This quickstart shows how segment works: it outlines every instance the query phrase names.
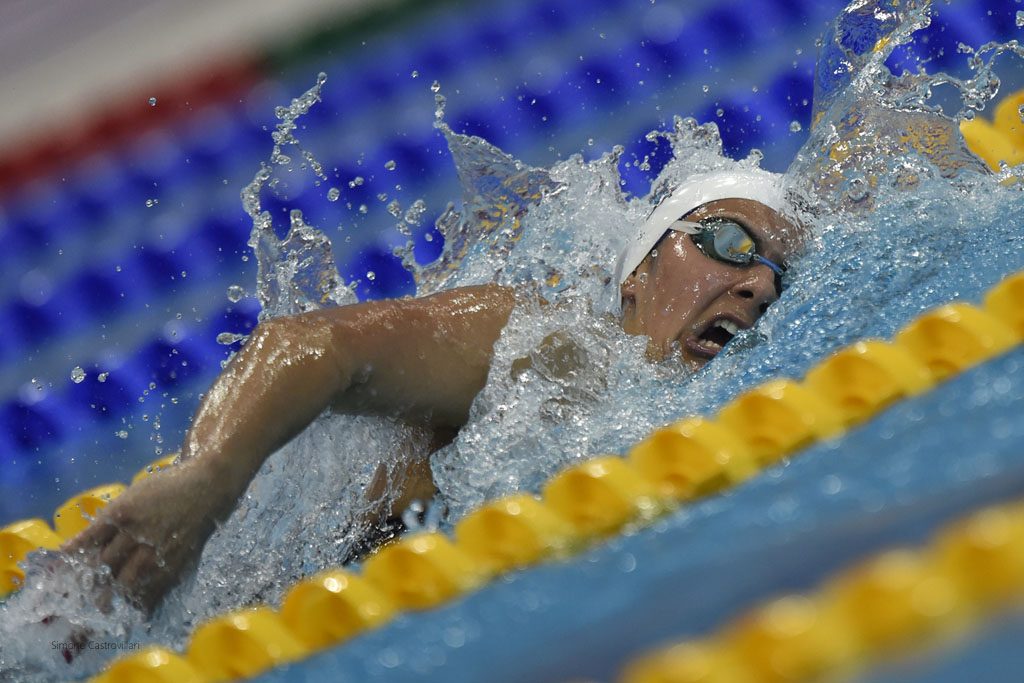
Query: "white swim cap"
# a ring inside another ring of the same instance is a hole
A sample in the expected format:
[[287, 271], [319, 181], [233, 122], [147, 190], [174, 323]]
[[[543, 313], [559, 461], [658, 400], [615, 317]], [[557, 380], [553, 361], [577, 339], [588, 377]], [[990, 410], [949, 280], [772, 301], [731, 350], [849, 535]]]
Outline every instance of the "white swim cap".
[[756, 201], [776, 210], [780, 210], [785, 202], [781, 175], [758, 169], [718, 171], [691, 176], [668, 197], [661, 202], [629, 241], [617, 260], [615, 271], [616, 281], [620, 284], [635, 270], [668, 229], [671, 224], [685, 215], [707, 203], [723, 199], [746, 199]]

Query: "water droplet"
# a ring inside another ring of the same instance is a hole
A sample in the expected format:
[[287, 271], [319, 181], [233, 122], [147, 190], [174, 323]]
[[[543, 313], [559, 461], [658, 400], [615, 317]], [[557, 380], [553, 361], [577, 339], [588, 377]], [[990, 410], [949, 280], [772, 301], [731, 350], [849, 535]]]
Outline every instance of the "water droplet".
[[430, 89], [433, 93], [437, 93], [439, 92], [441, 87], [438, 81], [436, 79], [431, 85]]
[[594, 139], [592, 138], [588, 138], [587, 142], [588, 146], [593, 146], [594, 144]]
[[387, 206], [387, 211], [393, 216], [398, 218], [401, 214], [401, 207], [397, 199], [390, 202]]
[[802, 126], [799, 121], [794, 120], [789, 124], [789, 128], [790, 132], [795, 133], [802, 131]]
[[705, 84], [703, 85], [702, 86], [702, 90], [704, 93], [708, 93], [710, 89], [709, 85]]
[[384, 164], [384, 168], [387, 170], [391, 171], [395, 169], [396, 168], [396, 164], [394, 160], [389, 160]]
[[120, 430], [114, 434], [120, 439], [124, 440], [128, 438], [128, 432], [125, 430]]
[[378, 660], [381, 665], [386, 668], [394, 668], [398, 666], [402, 663], [402, 657], [398, 652], [391, 648], [386, 648], [378, 653]]
[[1024, 122], [1024, 105], [1021, 105], [1018, 109], [1018, 114], [1021, 121]]
[[364, 214], [364, 215], [368, 213], [368, 208], [366, 204], [361, 204], [358, 209], [360, 214]]
[[842, 489], [843, 484], [841, 479], [834, 475], [827, 475], [822, 482], [822, 491], [828, 495], [834, 495], [839, 493]]
[[455, 627], [449, 627], [444, 630], [443, 635], [443, 639], [446, 645], [452, 648], [461, 648], [465, 643], [466, 639], [466, 635], [463, 629]]
[[157, 102], [157, 98], [155, 97], [150, 97], [148, 100], [149, 105], [152, 106], [156, 106]]
[[424, 240], [428, 242], [432, 242], [434, 238], [432, 234], [427, 232], [424, 236]]
[[97, 377], [97, 381], [101, 383], [104, 383], [107, 379], [109, 375], [109, 372], [101, 372]]
[[418, 78], [419, 74], [419, 73], [417, 70], [413, 70], [411, 73], [411, 77], [414, 78]]
[[228, 332], [222, 332], [217, 335], [216, 340], [217, 343], [223, 345], [230, 345], [245, 339], [245, 335]]
[[337, 187], [333, 187], [328, 190], [327, 199], [332, 202], [336, 202], [340, 197], [340, 191]]
[[377, 199], [382, 202], [384, 202], [388, 200], [388, 195], [385, 193], [380, 193], [377, 195]]
[[362, 186], [364, 183], [364, 177], [358, 176], [352, 180], [348, 183], [350, 188], [354, 188], [358, 186]]
[[716, 116], [720, 118], [724, 115], [724, 111], [721, 107], [716, 110]]
[[77, 384], [82, 382], [85, 378], [86, 374], [80, 366], [75, 366], [77, 367], [73, 368], [70, 375], [73, 382]]
[[376, 275], [374, 271], [367, 271], [366, 275], [368, 280], [373, 281], [375, 281]]
[[1017, 11], [1016, 16], [1016, 26], [1019, 28], [1024, 27], [1024, 11]]
[[233, 303], [236, 303], [244, 297], [245, 293], [244, 288], [237, 284], [233, 284], [227, 288], [227, 299]]
[[152, 208], [154, 206], [158, 204], [158, 199], [152, 198], [146, 200], [145, 204], [148, 208]]
[[630, 573], [636, 569], [637, 564], [636, 557], [631, 553], [626, 553], [619, 559], [619, 569], [625, 573]]

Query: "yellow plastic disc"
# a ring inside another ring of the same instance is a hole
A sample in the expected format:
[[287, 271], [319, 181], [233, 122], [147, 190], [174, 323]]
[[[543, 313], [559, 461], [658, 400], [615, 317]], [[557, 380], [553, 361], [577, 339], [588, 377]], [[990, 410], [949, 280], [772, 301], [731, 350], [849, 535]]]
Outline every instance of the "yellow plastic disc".
[[963, 303], [955, 303], [942, 306], [927, 312], [902, 329], [895, 338], [894, 342], [902, 346], [918, 357], [928, 367], [937, 382], [1001, 353], [1015, 345], [1017, 341], [1016, 335], [1007, 325], [982, 309]]
[[828, 398], [831, 404], [837, 408], [847, 426], [851, 426], [862, 422], [896, 401], [922, 393], [934, 384], [931, 374], [925, 365], [905, 348], [876, 340], [865, 340], [846, 348], [824, 360], [807, 374], [805, 383], [808, 388]]
[[395, 611], [395, 606], [383, 593], [362, 577], [340, 569], [333, 569], [319, 573], [294, 585], [284, 598], [281, 609], [281, 616], [289, 628], [310, 648], [319, 649], [339, 643], [362, 631], [373, 628], [391, 619]]
[[401, 608], [424, 609], [453, 598], [480, 585], [488, 573], [486, 567], [451, 543], [444, 535], [434, 532], [426, 532], [402, 539], [385, 547], [365, 561], [362, 575]]
[[628, 523], [637, 519], [650, 518], [665, 509], [653, 485], [623, 459], [615, 456], [606, 456], [592, 459], [564, 470], [547, 482], [543, 490], [543, 501], [572, 525], [580, 538], [602, 537], [612, 534]]
[[657, 430], [630, 450], [628, 456], [630, 463], [646, 478], [654, 483], [663, 495], [681, 501], [715, 492], [724, 488], [733, 486], [753, 476], [759, 468], [747, 444], [728, 427], [704, 418], [688, 418]]
[[783, 379], [769, 382], [738, 397], [720, 410], [719, 422], [744, 439], [757, 461], [764, 465], [772, 464], [792, 452], [819, 440], [833, 436], [842, 430], [843, 420], [837, 409], [831, 405], [827, 398], [791, 380]]
[[57, 509], [54, 515], [54, 526], [58, 534], [65, 539], [69, 539], [85, 529], [102, 509], [125, 490], [125, 486], [120, 483], [114, 483], [99, 486], [81, 493], [67, 501]]
[[991, 315], [999, 320], [1013, 331], [1016, 335], [1018, 343], [1024, 342], [1024, 270], [1006, 278], [1000, 283], [989, 290], [984, 299], [984, 309]]
[[178, 654], [161, 647], [147, 647], [137, 653], [119, 658], [113, 662], [100, 674], [92, 679], [92, 683], [202, 683], [207, 680], [190, 662]]
[[227, 681], [256, 675], [274, 666], [298, 659], [306, 655], [309, 650], [288, 628], [277, 613], [265, 606], [226, 614], [200, 625], [193, 634], [188, 647], [187, 660], [210, 681]]
[[534, 497], [524, 494], [516, 494], [489, 503], [470, 513], [456, 525], [455, 534], [457, 546], [475, 557], [495, 572], [526, 566], [565, 549], [574, 535], [574, 529], [571, 524]]

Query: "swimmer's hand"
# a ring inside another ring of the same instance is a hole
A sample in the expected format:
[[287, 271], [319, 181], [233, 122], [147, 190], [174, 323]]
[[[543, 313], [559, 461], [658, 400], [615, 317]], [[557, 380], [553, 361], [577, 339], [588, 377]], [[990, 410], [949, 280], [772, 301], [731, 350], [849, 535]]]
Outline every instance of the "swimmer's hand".
[[183, 574], [196, 560], [226, 506], [234, 503], [234, 496], [225, 496], [216, 483], [216, 478], [208, 476], [199, 462], [185, 462], [139, 481], [110, 503], [93, 523], [61, 548], [67, 553], [82, 556], [89, 562], [106, 564], [110, 568], [116, 583], [131, 602], [149, 613], [156, 607], [167, 592], [177, 584]]

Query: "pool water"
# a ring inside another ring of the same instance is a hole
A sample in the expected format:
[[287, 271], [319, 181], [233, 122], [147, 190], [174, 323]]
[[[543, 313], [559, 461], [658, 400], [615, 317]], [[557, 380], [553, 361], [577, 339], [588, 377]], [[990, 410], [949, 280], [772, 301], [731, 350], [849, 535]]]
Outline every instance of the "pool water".
[[[444, 268], [415, 268], [419, 292], [492, 280], [520, 288], [532, 282], [556, 307], [519, 306], [496, 347], [491, 375], [458, 439], [432, 458], [439, 495], [427, 522], [446, 528], [482, 501], [514, 490], [533, 489], [563, 466], [600, 453], [621, 453], [656, 427], [687, 415], [710, 414], [734, 396], [774, 377], [797, 377], [837, 348], [867, 337], [889, 337], [921, 311], [956, 299], [974, 301], [1003, 277], [1024, 268], [1024, 196], [1017, 185], [1003, 185], [961, 146], [954, 122], [922, 107], [933, 81], [917, 75], [894, 81], [884, 69], [884, 37], [896, 49], [921, 12], [874, 20], [864, 7], [847, 12], [826, 37], [825, 62], [840, 44], [849, 77], [818, 83], [817, 124], [787, 179], [812, 235], [805, 254], [790, 265], [786, 293], [752, 329], [737, 336], [716, 360], [695, 374], [673, 361], [652, 365], [643, 360], [641, 341], [624, 335], [615, 320], [616, 292], [608, 279], [626, 235], [664, 191], [695, 171], [757, 165], [759, 153], [737, 162], [725, 157], [717, 127], [678, 118], [673, 129], [654, 134], [674, 151], [646, 194], [623, 194], [619, 150], [590, 161], [575, 156], [546, 168], [531, 168], [481, 139], [453, 133], [445, 124], [442, 99], [438, 116], [464, 189], [462, 208], [445, 214], [438, 226], [445, 239]], [[825, 442], [727, 494], [684, 509], [651, 527], [568, 561], [514, 574], [452, 605], [421, 615], [408, 615], [343, 647], [268, 674], [273, 680], [411, 680], [429, 673], [445, 680], [553, 680], [608, 675], [639, 650], [662, 641], [706, 632], [743, 607], [779, 591], [808, 588], [830, 571], [888, 543], [914, 541], [945, 519], [980, 504], [1020, 493], [1024, 481], [1019, 414], [1024, 396], [1024, 358], [1019, 350], [991, 361], [833, 441]], [[149, 622], [121, 603], [105, 616], [90, 606], [87, 596], [109, 577], [44, 558], [35, 559], [26, 588], [4, 605], [4, 659], [18, 675], [47, 677], [64, 665], [28, 647], [77, 625], [114, 636], [183, 647], [195, 623], [254, 600], [274, 604], [295, 579], [345, 560], [358, 537], [362, 490], [379, 463], [394, 467], [398, 456], [422, 448], [424, 435], [392, 421], [327, 415], [266, 462], [236, 512], [210, 540], [198, 568]], [[280, 113], [278, 148], [246, 191], [264, 317], [350, 302], [356, 294], [336, 272], [330, 242], [307, 215], [293, 214], [290, 225], [275, 224], [262, 213], [266, 190], [295, 172], [315, 172], [295, 122], [315, 110], [324, 84], [320, 81]], [[545, 343], [557, 332], [585, 359], [571, 379], [545, 370]], [[969, 106], [992, 94], [989, 63], [981, 63], [971, 79], [957, 81]], [[942, 146], [904, 144], [889, 129], [933, 132]], [[77, 661], [72, 675], [84, 675], [103, 664], [96, 653]], [[38, 624], [49, 613], [62, 615], [54, 624]]]

